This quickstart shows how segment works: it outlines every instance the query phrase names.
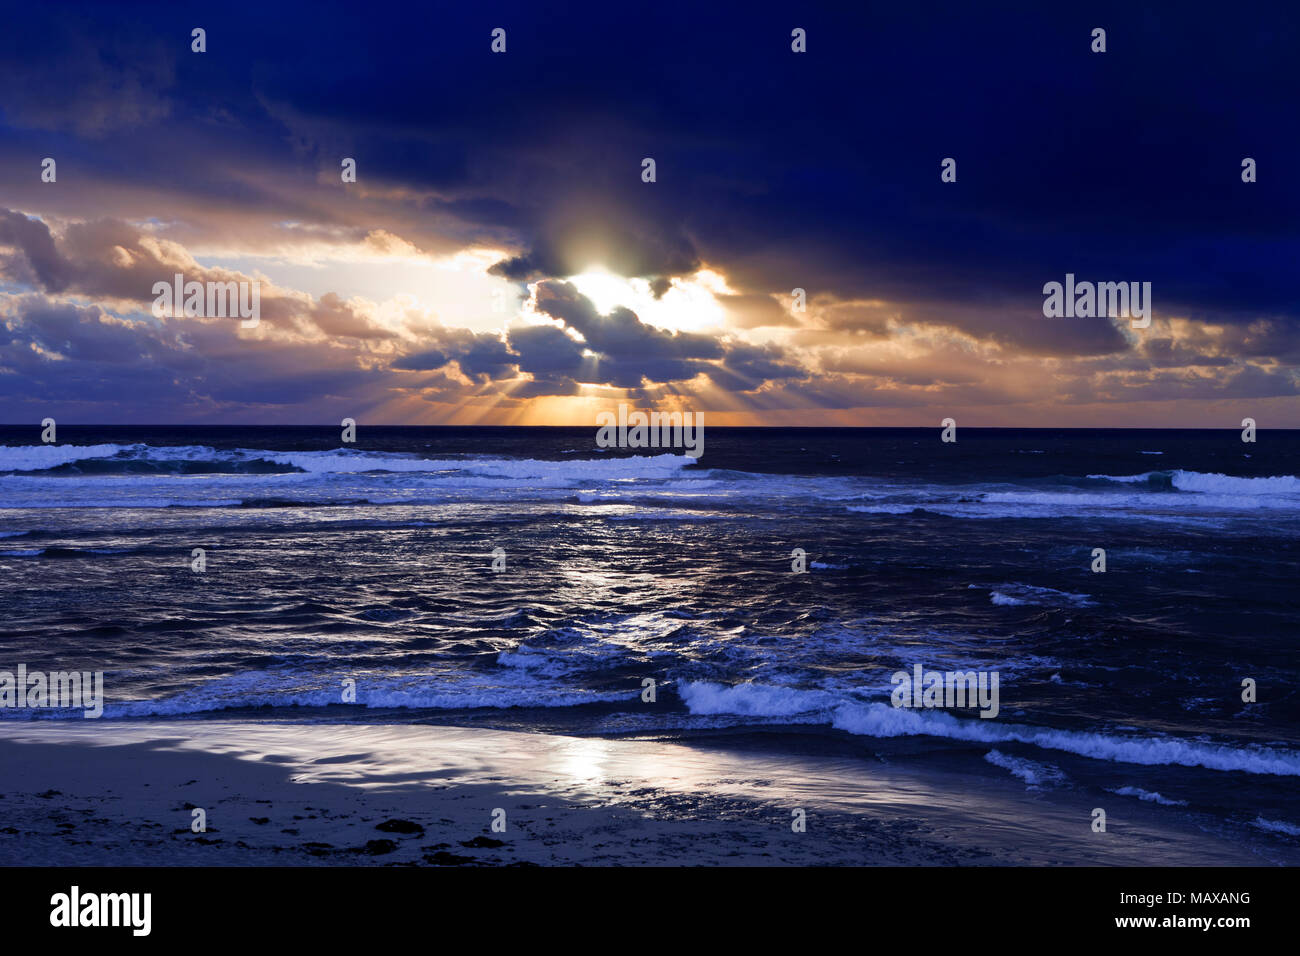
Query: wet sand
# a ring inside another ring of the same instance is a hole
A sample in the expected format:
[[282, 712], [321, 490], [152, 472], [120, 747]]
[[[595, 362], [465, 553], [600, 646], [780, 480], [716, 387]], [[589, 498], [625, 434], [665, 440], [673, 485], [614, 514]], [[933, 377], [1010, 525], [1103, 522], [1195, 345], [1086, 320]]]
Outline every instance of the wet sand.
[[[1133, 865], [1203, 863], [1258, 865], [1280, 862], [1135, 801], [1112, 803], [1107, 834], [1090, 832], [1092, 801], [1085, 793], [1029, 794], [1017, 783], [875, 761], [673, 741], [590, 738], [426, 725], [332, 725], [219, 721], [113, 723], [7, 723], [0, 726], [0, 761], [6, 785], [0, 804], [0, 865], [959, 865]], [[192, 830], [196, 808], [206, 815], [206, 832]], [[796, 811], [803, 811], [806, 829], [795, 832]]]

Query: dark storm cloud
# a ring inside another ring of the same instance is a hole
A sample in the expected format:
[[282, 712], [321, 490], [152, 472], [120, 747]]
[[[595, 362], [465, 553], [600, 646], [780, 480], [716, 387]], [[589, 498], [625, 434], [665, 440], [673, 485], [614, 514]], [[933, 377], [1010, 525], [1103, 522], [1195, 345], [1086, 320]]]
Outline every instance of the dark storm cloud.
[[681, 332], [674, 333], [645, 324], [629, 309], [618, 307], [607, 314], [598, 313], [593, 303], [570, 283], [548, 280], [538, 284], [536, 295], [537, 309], [564, 322], [582, 335], [590, 349], [612, 357], [629, 357], [637, 354], [649, 361], [664, 359], [682, 360], [719, 358], [724, 353], [721, 344], [711, 336]]
[[582, 345], [558, 327], [547, 325], [522, 327], [510, 330], [509, 339], [511, 347], [520, 357], [520, 365], [539, 379], [573, 379], [581, 373], [584, 363]]
[[[920, 326], [1007, 356], [1075, 362], [1080, 376], [1108, 368], [1150, 373], [1155, 395], [1295, 394], [1294, 374], [1237, 364], [1299, 363], [1300, 188], [1289, 167], [1300, 146], [1293, 115], [1300, 18], [1282, 2], [1210, 12], [1115, 3], [994, 10], [982, 5], [912, 3], [885, 7], [662, 4], [563, 11], [535, 5], [371, 7], [338, 3], [196, 5], [128, 3], [27, 4], [7, 10], [0, 36], [0, 280], [22, 290], [142, 302], [185, 252], [154, 239], [219, 238], [231, 247], [276, 248], [284, 221], [324, 241], [353, 242], [381, 228], [428, 251], [453, 251], [475, 241], [510, 251], [493, 271], [514, 281], [538, 281], [537, 306], [583, 339], [551, 326], [512, 329], [508, 337], [436, 330], [415, 346], [342, 297], [273, 292], [262, 301], [265, 321], [290, 333], [343, 338], [392, 352], [388, 377], [329, 352], [323, 370], [285, 377], [283, 390], [410, 387], [425, 373], [469, 378], [475, 389], [520, 376], [512, 398], [576, 394], [579, 384], [636, 388], [703, 377], [724, 389], [831, 409], [921, 397], [887, 395], [883, 381], [947, 383], [969, 401], [1006, 401], [994, 387], [978, 388], [949, 353], [891, 376], [885, 359], [835, 356], [827, 380], [805, 379], [805, 363], [779, 350], [653, 328], [625, 308], [603, 315], [558, 279], [597, 265], [650, 280], [655, 296], [703, 264], [719, 269], [736, 295], [718, 297], [734, 330], [778, 330], [807, 321], [786, 343], [887, 345]], [[154, 323], [127, 326], [23, 305], [30, 332], [16, 332], [0, 363], [44, 382], [57, 365], [92, 392], [91, 370], [130, 367], [144, 389], [176, 397], [166, 370], [193, 372], [203, 361]], [[1070, 272], [1082, 280], [1151, 281], [1156, 315], [1187, 317], [1189, 324], [1132, 337], [1120, 323], [1042, 319], [1042, 286]], [[270, 402], [278, 385], [262, 361], [317, 355], [301, 342], [279, 342], [258, 353], [247, 378], [220, 365], [201, 369], [204, 402], [246, 391]], [[796, 286], [808, 292], [809, 315], [796, 320], [780, 305]], [[361, 178], [352, 190], [338, 183], [340, 157], [356, 157]], [[39, 181], [39, 161], [49, 155], [60, 163], [57, 185]], [[1108, 33], [1108, 53], [1089, 52], [1090, 30], [1100, 24]], [[491, 55], [488, 32], [505, 26], [509, 53]], [[190, 53], [190, 29], [208, 29], [208, 53]], [[794, 25], [808, 30], [808, 53], [789, 52]], [[1240, 181], [1242, 157], [1258, 160], [1259, 182]], [[942, 158], [957, 159], [957, 183], [939, 182]], [[197, 341], [220, 352], [227, 344], [205, 325]], [[1076, 381], [1061, 395], [1101, 394], [1101, 387]], [[657, 160], [657, 182], [641, 181], [642, 158]], [[148, 216], [167, 224], [150, 234], [132, 223]], [[1222, 370], [1221, 378], [1179, 375], [1179, 369]], [[188, 278], [238, 278], [213, 268]], [[58, 236], [33, 213], [66, 224]], [[1136, 378], [1110, 395], [1145, 388]]]
[[11, 246], [15, 252], [7, 255], [0, 249], [0, 265], [8, 275], [31, 284], [38, 284], [49, 292], [61, 292], [69, 285], [71, 270], [69, 266], [58, 254], [53, 237], [44, 223], [10, 210], [0, 210], [0, 246]]
[[537, 311], [562, 323], [564, 327], [542, 324], [511, 327], [505, 342], [494, 334], [451, 330], [439, 330], [437, 348], [409, 354], [393, 363], [397, 369], [433, 369], [455, 361], [466, 375], [485, 381], [527, 373], [532, 381], [512, 386], [512, 397], [577, 394], [579, 384], [634, 389], [649, 385], [688, 381], [702, 374], [725, 386], [749, 391], [771, 380], [803, 377], [808, 374], [775, 346], [760, 347], [721, 341], [710, 336], [669, 331], [646, 324], [632, 311], [619, 307], [604, 315], [570, 283], [546, 279], [536, 286]]
[[598, 313], [592, 302], [569, 283], [546, 279], [537, 285], [536, 304], [539, 311], [563, 322], [582, 336], [587, 351], [595, 353], [584, 381], [626, 388], [640, 387], [645, 380], [658, 383], [689, 380], [712, 368], [709, 360], [724, 358], [727, 352], [723, 344], [711, 336], [668, 331], [645, 324], [630, 310], [619, 307], [604, 315]]
[[[891, 9], [662, 6], [640, 10], [634, 19], [609, 7], [566, 18], [528, 5], [495, 9], [510, 38], [506, 56], [489, 54], [486, 20], [472, 10], [412, 7], [387, 17], [355, 5], [304, 4], [302, 16], [240, 18], [238, 3], [209, 18], [209, 53], [188, 52], [191, 13], [128, 3], [122, 8], [28, 6], [14, 12], [4, 45], [24, 80], [5, 99], [5, 120], [20, 147], [47, 146], [40, 130], [133, 131], [88, 151], [66, 142], [90, 174], [181, 190], [212, 190], [209, 130], [220, 118], [229, 165], [249, 172], [296, 163], [336, 170], [338, 149], [351, 149], [368, 181], [440, 191], [412, 201], [481, 229], [512, 232], [521, 250], [497, 269], [514, 280], [573, 274], [600, 248], [611, 270], [650, 277], [678, 275], [708, 260], [729, 269], [745, 293], [787, 292], [796, 285], [833, 296], [965, 302], [987, 296], [1033, 305], [1045, 281], [1075, 274], [1152, 281], [1162, 309], [1201, 308], [1223, 320], [1244, 321], [1262, 309], [1291, 323], [1300, 309], [1289, 267], [1299, 252], [1300, 191], [1287, 171], [1300, 139], [1290, 115], [1300, 28], [1282, 4], [1229, 16], [1149, 15], [1127, 4], [1094, 4], [1083, 21], [1065, 8], [1026, 9], [1010, 15], [982, 8], [913, 4]], [[156, 183], [154, 164], [138, 162], [152, 135], [165, 137], [169, 176]], [[234, 189], [230, 202], [275, 213], [292, 199]], [[809, 53], [789, 53], [789, 29], [795, 19], [809, 31]], [[1091, 54], [1088, 34], [1095, 21], [1108, 29], [1109, 52]], [[1260, 182], [1242, 184], [1238, 165], [1249, 154], [1260, 163]], [[939, 159], [958, 160], [958, 183], [939, 183]], [[641, 183], [639, 162], [648, 155], [658, 162], [658, 182]], [[360, 51], [384, 51], [363, 73], [347, 67]]]
[[437, 342], [437, 347], [407, 354], [392, 362], [392, 368], [402, 370], [431, 370], [444, 368], [455, 361], [463, 374], [481, 384], [496, 380], [513, 378], [518, 375], [520, 359], [496, 333], [475, 333], [468, 330], [436, 328], [426, 330], [422, 338]]
[[155, 422], [181, 410], [195, 415], [225, 406], [290, 405], [313, 402], [333, 395], [362, 394], [378, 385], [382, 374], [359, 366], [352, 357], [318, 344], [264, 341], [251, 348], [240, 348], [234, 336], [237, 323], [176, 323], [121, 319], [96, 306], [50, 305], [39, 295], [10, 297], [0, 321], [0, 393], [9, 408], [75, 407], [109, 403], [151, 413]]

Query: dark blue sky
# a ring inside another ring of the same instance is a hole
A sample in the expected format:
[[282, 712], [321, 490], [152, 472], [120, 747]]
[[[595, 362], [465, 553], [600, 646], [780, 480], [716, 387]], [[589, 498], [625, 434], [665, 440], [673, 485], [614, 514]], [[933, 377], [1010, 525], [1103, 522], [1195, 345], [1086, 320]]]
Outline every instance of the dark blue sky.
[[[51, 408], [75, 421], [317, 421], [351, 410], [385, 421], [588, 421], [593, 407], [614, 400], [682, 404], [746, 422], [920, 424], [962, 410], [977, 424], [1234, 424], [1234, 415], [1298, 427], [1300, 189], [1297, 185], [1300, 8], [1293, 4], [1138, 4], [552, 5], [319, 4], [11, 4], [0, 43], [5, 68], [0, 111], [0, 419], [22, 422]], [[177, 261], [190, 278], [263, 277], [266, 327], [251, 335], [229, 322], [158, 320], [149, 314], [153, 278], [170, 278]], [[1140, 332], [1121, 319], [1044, 319], [1042, 286], [1069, 273], [1086, 280], [1151, 282], [1155, 322]], [[574, 277], [596, 267], [687, 302], [707, 269], [719, 312], [652, 317], [644, 296], [603, 301]], [[462, 284], [388, 303], [424, 282], [417, 272], [470, 250], [487, 257]], [[493, 284], [526, 306], [512, 323], [488, 309]], [[339, 157], [357, 159], [358, 183], [338, 183]], [[507, 29], [507, 53], [489, 52], [492, 28]], [[207, 30], [207, 53], [190, 52], [191, 28]], [[790, 52], [792, 28], [807, 30], [807, 54]], [[57, 159], [57, 183], [40, 182], [42, 158]], [[957, 183], [939, 181], [944, 157], [957, 159]], [[1241, 182], [1242, 158], [1257, 160], [1258, 182]], [[656, 159], [657, 182], [641, 182], [642, 157]], [[1106, 29], [1106, 53], [1090, 51], [1092, 28]], [[792, 309], [793, 288], [807, 290], [807, 312]]]

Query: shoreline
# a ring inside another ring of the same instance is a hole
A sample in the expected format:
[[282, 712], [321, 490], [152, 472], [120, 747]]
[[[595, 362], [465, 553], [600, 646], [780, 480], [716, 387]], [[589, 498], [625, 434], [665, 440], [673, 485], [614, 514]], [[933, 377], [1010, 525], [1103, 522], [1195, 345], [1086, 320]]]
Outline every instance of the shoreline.
[[[1108, 833], [1090, 832], [1091, 798], [1085, 793], [1027, 792], [1019, 782], [856, 757], [799, 755], [790, 739], [761, 750], [728, 748], [725, 740], [697, 741], [595, 738], [435, 725], [116, 721], [110, 724], [0, 723], [0, 759], [9, 785], [0, 801], [0, 865], [177, 866], [268, 865], [1267, 865], [1296, 862], [1300, 852], [1283, 845], [1266, 854], [1141, 801], [1110, 801]], [[206, 814], [206, 832], [190, 829], [196, 808]], [[792, 830], [795, 810], [804, 811], [805, 832]], [[494, 811], [504, 811], [505, 832], [493, 831]]]

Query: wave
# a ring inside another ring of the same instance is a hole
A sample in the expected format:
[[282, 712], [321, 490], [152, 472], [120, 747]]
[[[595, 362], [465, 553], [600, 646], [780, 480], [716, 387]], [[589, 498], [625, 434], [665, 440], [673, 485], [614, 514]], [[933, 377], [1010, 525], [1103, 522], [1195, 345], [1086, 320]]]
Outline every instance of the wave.
[[122, 548], [86, 548], [49, 547], [45, 548], [10, 550], [0, 551], [0, 556], [11, 557], [83, 558], [93, 555], [107, 555], [131, 553], [136, 549]]
[[842, 700], [829, 692], [806, 690], [770, 685], [747, 684], [727, 685], [703, 681], [678, 683], [677, 692], [691, 713], [703, 715], [733, 714], [763, 717], [789, 717], [836, 706]]
[[984, 757], [985, 761], [1006, 770], [1024, 782], [1028, 790], [1037, 790], [1063, 785], [1066, 781], [1066, 775], [1056, 767], [1022, 758], [1012, 757], [995, 749], [988, 752]]
[[1166, 798], [1158, 792], [1148, 791], [1132, 786], [1126, 786], [1107, 791], [1120, 795], [1136, 797], [1141, 800], [1167, 806], [1188, 806], [1187, 801]]
[[1251, 824], [1257, 828], [1271, 832], [1300, 837], [1300, 826], [1283, 821], [1274, 821], [1258, 816]]
[[142, 449], [143, 445], [126, 446], [114, 444], [103, 444], [87, 446], [42, 444], [30, 446], [0, 446], [0, 472], [42, 471], [80, 460], [107, 458], [121, 453]]
[[131, 444], [0, 446], [0, 508], [159, 508], [189, 506], [258, 508], [438, 504], [472, 495], [476, 503], [505, 496], [553, 501], [566, 493], [574, 503], [640, 505], [636, 511], [604, 516], [617, 520], [688, 520], [683, 508], [699, 514], [753, 514], [756, 500], [768, 508], [784, 500], [810, 510], [845, 510], [863, 519], [929, 521], [952, 519], [1119, 519], [1219, 526], [1227, 514], [1260, 508], [1300, 511], [1300, 478], [1288, 475], [1246, 478], [1191, 471], [1153, 471], [1132, 475], [1049, 476], [1032, 482], [988, 481], [955, 486], [884, 477], [769, 474], [702, 468], [690, 456], [667, 454], [548, 459], [474, 455], [422, 457], [422, 453], [340, 448], [312, 451]]
[[70, 500], [63, 498], [42, 500], [30, 500], [18, 503], [10, 502], [0, 504], [0, 508], [62, 509], [72, 507], [81, 508], [128, 509], [159, 509], [188, 507], [201, 508], [238, 507], [242, 503], [241, 499], [192, 500], [169, 498], [113, 498]]
[[[630, 701], [639, 698], [640, 689], [601, 692], [542, 680], [535, 671], [521, 674], [418, 676], [346, 674], [330, 675], [297, 675], [254, 671], [228, 675], [164, 698], [105, 703], [105, 719], [181, 716], [245, 709], [314, 708], [346, 708], [420, 710], [451, 710], [529, 708], [561, 708]], [[342, 681], [349, 677], [355, 680], [355, 702], [342, 702]], [[40, 712], [37, 716], [57, 719], [57, 712]], [[0, 712], [0, 717], [16, 716], [20, 711]], [[80, 717], [81, 711], [69, 711], [65, 716]]]
[[1170, 738], [1126, 737], [1103, 733], [1058, 730], [1009, 724], [1002, 727], [992, 727], [987, 720], [961, 720], [943, 712], [907, 710], [877, 703], [865, 705], [843, 705], [838, 710], [831, 725], [851, 733], [883, 737], [925, 735], [984, 743], [1020, 742], [1046, 749], [1060, 750], [1091, 758], [1144, 765], [1172, 765], [1197, 766], [1213, 770], [1300, 777], [1300, 753], [1200, 743]]
[[669, 454], [593, 459], [555, 460], [520, 458], [427, 459], [341, 450], [333, 452], [264, 453], [269, 460], [292, 465], [310, 474], [349, 474], [373, 472], [440, 474], [461, 482], [466, 478], [508, 479], [518, 481], [567, 483], [589, 481], [622, 481], [640, 479], [665, 479], [676, 477], [687, 467], [696, 463], [694, 458]]
[[[1051, 588], [1017, 583], [1002, 584], [991, 591], [990, 598], [992, 604], [1002, 606], [1062, 606], [1087, 607], [1094, 606], [1095, 602], [1086, 594], [1066, 592]], [[977, 588], [975, 584], [969, 588]]]
[[1185, 491], [1219, 494], [1266, 495], [1285, 494], [1289, 495], [1300, 494], [1300, 478], [1291, 475], [1253, 478], [1228, 476], [1220, 473], [1204, 473], [1185, 471], [1176, 471], [1171, 474], [1174, 488]]
[[293, 466], [271, 460], [272, 453], [246, 450], [220, 451], [207, 446], [153, 446], [138, 444], [0, 446], [0, 473], [6, 474], [63, 476], [72, 475], [187, 474], [248, 474], [279, 473], [296, 470]]
[[1167, 471], [1152, 471], [1134, 475], [1118, 476], [1099, 474], [1088, 474], [1089, 479], [1129, 485], [1144, 484], [1186, 492], [1217, 495], [1237, 495], [1256, 496], [1279, 495], [1300, 495], [1300, 477], [1286, 475], [1263, 477], [1239, 477], [1222, 474], [1180, 470]]
[[1005, 724], [979, 718], [961, 719], [942, 711], [896, 708], [889, 704], [851, 700], [821, 691], [750, 684], [722, 685], [709, 682], [685, 682], [677, 690], [691, 713], [738, 713], [747, 715], [788, 717], [815, 715], [835, 728], [856, 735], [884, 738], [915, 736], [930, 736], [985, 744], [1022, 743], [1045, 749], [1065, 751], [1089, 758], [1144, 765], [1183, 765], [1222, 771], [1240, 771], [1263, 775], [1300, 776], [1300, 752], [1197, 742], [1165, 737], [1144, 737]]
[[280, 452], [251, 449], [217, 450], [203, 446], [96, 445], [92, 446], [0, 446], [0, 509], [225, 507], [270, 508], [361, 506], [394, 504], [439, 505], [451, 498], [483, 500], [488, 495], [528, 496], [552, 500], [558, 493], [603, 494], [616, 501], [635, 488], [673, 491], [675, 486], [689, 486], [708, 475], [691, 457], [671, 454], [562, 460], [476, 456], [431, 458], [346, 449], [323, 452]]
[[915, 513], [922, 513], [926, 510], [915, 504], [900, 504], [896, 505], [856, 506], [847, 506], [846, 510], [850, 512], [873, 514], [880, 514], [903, 515]]
[[70, 465], [82, 472], [106, 473], [144, 471], [190, 474], [203, 472], [248, 474], [294, 471], [311, 474], [404, 473], [456, 473], [518, 479], [562, 478], [571, 480], [671, 477], [696, 460], [687, 456], [664, 454], [654, 456], [636, 455], [609, 458], [553, 460], [478, 456], [427, 459], [413, 453], [391, 453], [344, 448], [327, 451], [279, 451], [256, 449], [219, 450], [206, 446], [151, 446], [143, 444], [44, 445], [0, 446], [0, 473], [71, 472]]
[[701, 515], [688, 512], [665, 512], [660, 514], [647, 514], [641, 513], [637, 514], [609, 515], [605, 516], [606, 520], [613, 521], [668, 521], [672, 522], [693, 521], [704, 521], [727, 520], [726, 516], [708, 515]]

